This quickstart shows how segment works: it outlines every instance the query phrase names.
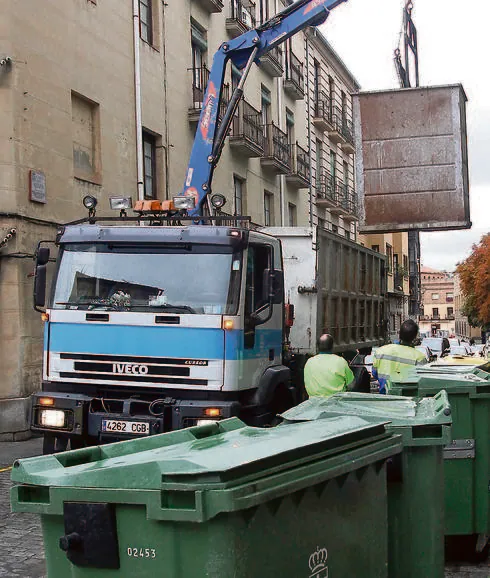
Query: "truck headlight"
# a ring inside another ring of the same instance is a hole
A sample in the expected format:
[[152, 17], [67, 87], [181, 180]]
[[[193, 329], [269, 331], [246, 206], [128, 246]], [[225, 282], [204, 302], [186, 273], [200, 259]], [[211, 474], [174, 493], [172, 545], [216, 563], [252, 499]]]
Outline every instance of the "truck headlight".
[[39, 424], [44, 427], [53, 428], [61, 428], [65, 427], [66, 421], [66, 414], [63, 410], [46, 409], [42, 409], [39, 413]]
[[220, 420], [218, 419], [199, 419], [196, 421], [196, 425], [198, 426], [202, 426], [214, 423], [218, 423], [216, 422]]

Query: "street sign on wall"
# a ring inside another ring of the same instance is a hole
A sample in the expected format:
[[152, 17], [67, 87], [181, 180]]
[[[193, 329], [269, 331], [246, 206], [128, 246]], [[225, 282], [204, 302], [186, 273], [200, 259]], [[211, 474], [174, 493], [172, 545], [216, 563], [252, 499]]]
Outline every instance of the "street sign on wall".
[[45, 175], [42, 171], [34, 170], [29, 170], [29, 182], [30, 200], [34, 202], [46, 204], [46, 179]]
[[406, 231], [411, 229], [430, 230], [462, 229], [471, 227], [470, 215], [466, 118], [466, 96], [461, 85], [415, 88], [363, 93], [354, 96], [354, 116], [356, 139], [356, 170], [357, 190], [360, 197], [361, 215], [359, 230], [363, 233]]

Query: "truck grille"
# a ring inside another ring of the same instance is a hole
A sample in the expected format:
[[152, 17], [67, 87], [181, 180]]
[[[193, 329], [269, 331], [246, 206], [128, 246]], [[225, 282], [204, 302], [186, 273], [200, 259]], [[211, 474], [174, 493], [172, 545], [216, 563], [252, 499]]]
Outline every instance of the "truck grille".
[[78, 379], [102, 381], [134, 382], [147, 383], [157, 383], [177, 385], [190, 385], [205, 386], [209, 384], [207, 379], [192, 377], [191, 372], [193, 367], [208, 367], [209, 360], [142, 357], [134, 357], [110, 355], [90, 354], [60, 353], [60, 360], [73, 361], [73, 370], [67, 371], [60, 371], [59, 376], [65, 379]]

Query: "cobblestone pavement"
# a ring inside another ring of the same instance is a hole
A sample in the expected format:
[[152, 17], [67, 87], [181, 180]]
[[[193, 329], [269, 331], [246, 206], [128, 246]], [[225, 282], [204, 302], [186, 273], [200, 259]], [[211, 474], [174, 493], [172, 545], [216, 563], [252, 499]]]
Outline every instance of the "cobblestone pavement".
[[[44, 553], [39, 519], [37, 515], [23, 514], [11, 514], [10, 509], [9, 497], [10, 481], [10, 471], [0, 471], [0, 578], [45, 578]], [[32, 439], [25, 442], [0, 442], [0, 470], [10, 466], [15, 459], [22, 457], [28, 457], [41, 454], [41, 439]], [[454, 564], [446, 566], [445, 578], [490, 578], [490, 562], [478, 565]], [[421, 576], [413, 578], [426, 578]]]

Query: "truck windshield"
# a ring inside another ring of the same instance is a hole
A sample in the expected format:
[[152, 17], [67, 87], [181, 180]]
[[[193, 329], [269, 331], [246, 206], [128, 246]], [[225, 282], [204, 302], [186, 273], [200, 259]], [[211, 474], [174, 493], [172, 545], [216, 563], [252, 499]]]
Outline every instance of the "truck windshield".
[[127, 247], [97, 243], [66, 245], [63, 249], [52, 296], [52, 309], [81, 309], [90, 310], [99, 309], [129, 311], [152, 311], [200, 314], [235, 314], [238, 302], [240, 280], [241, 258], [239, 254], [234, 254], [231, 247], [201, 246], [188, 245], [168, 247], [163, 246]]

